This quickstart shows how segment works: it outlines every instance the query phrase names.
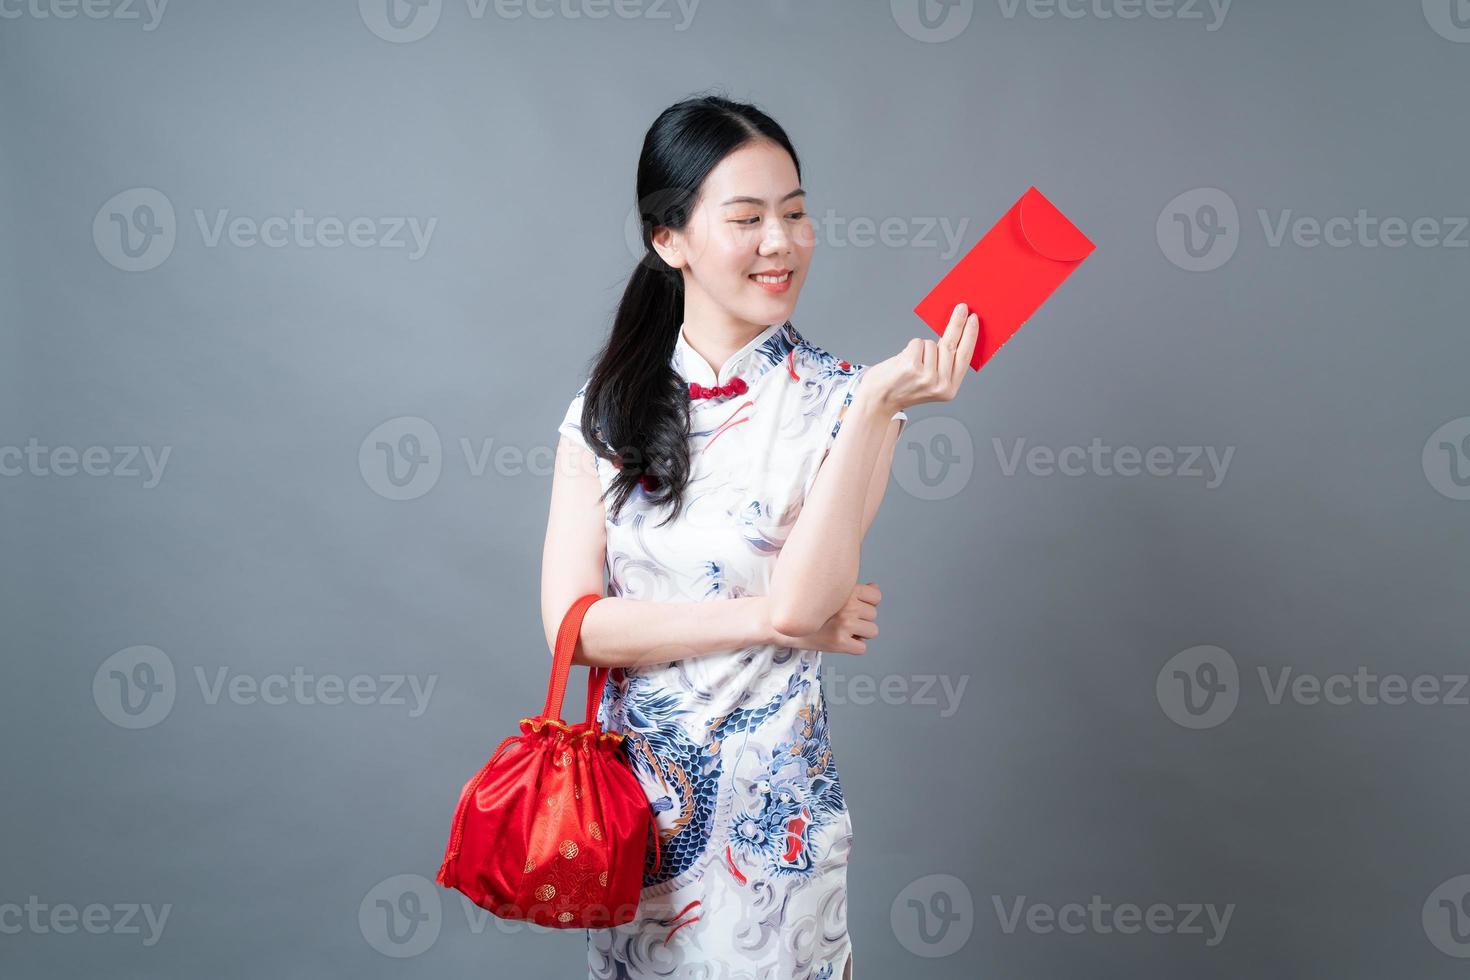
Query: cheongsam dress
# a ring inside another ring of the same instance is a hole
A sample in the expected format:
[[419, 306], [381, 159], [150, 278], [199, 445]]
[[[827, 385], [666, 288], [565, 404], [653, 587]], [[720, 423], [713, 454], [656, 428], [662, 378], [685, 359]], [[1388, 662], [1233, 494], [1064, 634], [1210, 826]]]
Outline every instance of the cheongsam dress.
[[[758, 645], [701, 656], [614, 668], [597, 715], [606, 730], [625, 733], [624, 745], [653, 812], [662, 865], [655, 869], [650, 845], [636, 920], [610, 929], [587, 929], [589, 977], [598, 980], [841, 980], [852, 948], [847, 926], [847, 868], [854, 837], [828, 725], [818, 651]], [[642, 488], [635, 488], [617, 519], [606, 520], [606, 559], [610, 596], [653, 602], [715, 601], [766, 594], [777, 558], [840, 426], [864, 370], [809, 344], [789, 321], [770, 326], [729, 359], [717, 375], [680, 332], [671, 363], [681, 380], [712, 388], [743, 378], [746, 392], [690, 400], [691, 473], [682, 513], [660, 528], [666, 509], [651, 504]], [[572, 401], [559, 431], [579, 441], [584, 385]], [[596, 466], [604, 490], [616, 471], [600, 457]]]

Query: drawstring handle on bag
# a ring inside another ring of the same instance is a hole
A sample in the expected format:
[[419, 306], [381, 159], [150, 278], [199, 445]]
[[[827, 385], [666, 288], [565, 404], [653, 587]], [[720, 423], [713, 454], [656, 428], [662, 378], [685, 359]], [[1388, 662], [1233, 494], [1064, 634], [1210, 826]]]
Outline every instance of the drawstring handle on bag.
[[[572, 660], [580, 633], [581, 624], [589, 607], [604, 596], [589, 594], [578, 598], [569, 609], [559, 628], [555, 647], [554, 660], [546, 702], [541, 717], [562, 722], [561, 713]], [[599, 737], [600, 727], [597, 716], [609, 670], [601, 667], [590, 667], [584, 723], [594, 739]], [[654, 872], [662, 865], [660, 833], [656, 821], [651, 827], [654, 849]]]
[[[588, 608], [604, 597], [597, 594], [587, 594], [577, 599], [569, 609], [560, 625], [554, 650], [554, 658], [546, 701], [541, 718], [562, 722], [561, 714], [573, 656], [576, 648], [582, 623]], [[585, 725], [594, 738], [599, 734], [597, 711], [609, 672], [605, 667], [589, 667]]]

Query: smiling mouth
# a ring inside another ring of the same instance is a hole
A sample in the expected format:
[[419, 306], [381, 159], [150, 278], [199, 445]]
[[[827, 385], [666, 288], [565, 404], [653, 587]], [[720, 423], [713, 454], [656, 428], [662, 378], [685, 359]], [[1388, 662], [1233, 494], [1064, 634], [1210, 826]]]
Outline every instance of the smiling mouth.
[[790, 280], [793, 273], [789, 271], [778, 276], [756, 275], [752, 275], [748, 277], [757, 282], [772, 285], [784, 283]]

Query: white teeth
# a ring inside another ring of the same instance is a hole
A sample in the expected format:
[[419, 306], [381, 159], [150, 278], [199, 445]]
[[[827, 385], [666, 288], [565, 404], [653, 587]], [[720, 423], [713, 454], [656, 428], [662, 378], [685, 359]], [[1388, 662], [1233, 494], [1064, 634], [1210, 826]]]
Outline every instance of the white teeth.
[[792, 273], [788, 272], [780, 276], [765, 276], [759, 275], [751, 277], [759, 282], [773, 284], [777, 284], [788, 281]]

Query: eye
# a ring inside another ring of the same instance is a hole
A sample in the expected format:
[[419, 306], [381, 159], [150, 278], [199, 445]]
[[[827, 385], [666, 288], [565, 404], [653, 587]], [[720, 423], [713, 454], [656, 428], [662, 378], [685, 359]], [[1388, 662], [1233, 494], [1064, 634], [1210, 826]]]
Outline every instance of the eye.
[[[732, 219], [732, 223], [749, 226], [762, 221], [758, 215], [753, 217], [738, 219]], [[802, 210], [787, 213], [788, 218], [794, 220], [801, 220], [807, 217], [807, 212]]]

